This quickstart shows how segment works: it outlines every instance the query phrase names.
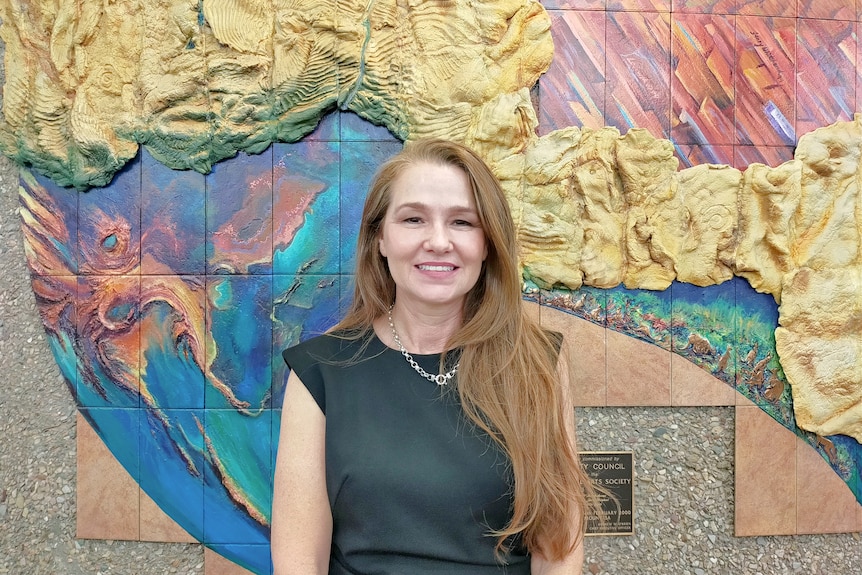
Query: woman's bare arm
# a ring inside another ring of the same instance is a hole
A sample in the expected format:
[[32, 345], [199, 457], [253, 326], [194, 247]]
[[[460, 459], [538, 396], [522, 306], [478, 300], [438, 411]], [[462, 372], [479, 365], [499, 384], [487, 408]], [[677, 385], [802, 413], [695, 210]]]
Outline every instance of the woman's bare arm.
[[[531, 575], [581, 575], [584, 561], [584, 544], [582, 538], [576, 548], [566, 557], [560, 561], [550, 561], [545, 559], [538, 553], [531, 554]], [[567, 431], [573, 448], [577, 453], [576, 431], [575, 427], [573, 394], [570, 385], [570, 365], [565, 353], [561, 353], [558, 365], [558, 376], [562, 392], [562, 398], [565, 412], [571, 415], [566, 421]], [[573, 517], [572, 522], [577, 525], [580, 521], [578, 517]]]
[[324, 575], [328, 574], [332, 529], [332, 520], [326, 488], [325, 465], [325, 416], [305, 386], [295, 374], [291, 373], [287, 383], [282, 413], [279, 443], [275, 472], [272, 517], [271, 542], [274, 575]]
[[553, 562], [546, 560], [534, 552], [531, 556], [531, 575], [581, 575], [584, 559], [583, 539], [572, 553], [563, 560], [557, 562]]

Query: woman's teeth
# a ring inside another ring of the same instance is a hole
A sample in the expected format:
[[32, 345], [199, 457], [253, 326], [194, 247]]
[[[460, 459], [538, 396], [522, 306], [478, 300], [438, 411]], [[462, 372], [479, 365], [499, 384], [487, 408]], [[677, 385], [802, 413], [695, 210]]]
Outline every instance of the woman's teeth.
[[419, 269], [425, 271], [437, 271], [441, 272], [448, 271], [454, 271], [454, 266], [430, 265], [418, 265]]

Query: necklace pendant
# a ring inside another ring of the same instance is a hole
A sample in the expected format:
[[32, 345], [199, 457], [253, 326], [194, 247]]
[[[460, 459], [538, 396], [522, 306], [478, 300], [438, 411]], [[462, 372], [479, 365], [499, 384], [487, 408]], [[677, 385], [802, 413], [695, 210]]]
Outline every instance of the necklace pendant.
[[417, 363], [409, 352], [403, 346], [394, 324], [392, 316], [392, 311], [394, 304], [389, 306], [388, 314], [388, 318], [394, 341], [398, 346], [401, 353], [411, 367], [422, 377], [440, 386], [446, 385], [455, 375], [459, 366], [457, 363], [449, 372], [434, 375], [427, 372]]

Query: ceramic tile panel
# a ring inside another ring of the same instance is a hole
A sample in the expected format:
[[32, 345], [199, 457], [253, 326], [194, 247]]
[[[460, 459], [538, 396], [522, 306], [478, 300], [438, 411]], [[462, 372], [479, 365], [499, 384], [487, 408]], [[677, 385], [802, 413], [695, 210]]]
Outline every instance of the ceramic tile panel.
[[178, 543], [197, 543], [197, 540], [184, 529], [152, 500], [145, 492], [141, 491], [139, 495], [140, 501], [140, 541]]
[[[855, 110], [859, 111], [862, 110], [862, 73], [859, 74], [858, 65], [855, 83]], [[857, 45], [856, 50], [856, 62], [857, 64], [862, 62], [862, 42], [858, 41], [859, 34], [862, 29], [862, 0], [860, 0], [859, 6], [860, 16], [856, 24]]]
[[639, 13], [633, 12], [608, 12], [606, 40], [606, 87], [605, 122], [616, 127], [624, 134], [632, 127], [646, 128], [655, 138], [666, 138], [670, 134], [670, 17], [668, 12]]
[[[207, 280], [208, 307], [207, 312], [207, 321], [212, 339], [208, 344], [208, 352], [215, 352], [207, 357], [206, 385], [204, 392], [204, 401], [207, 408], [231, 408], [255, 413], [267, 406], [271, 398], [273, 327], [271, 319], [273, 298], [273, 276], [210, 276]], [[247, 358], [255, 358], [252, 363]]]
[[749, 404], [736, 406], [735, 445], [735, 535], [739, 537], [766, 535], [791, 535], [796, 533], [797, 506], [796, 497], [796, 436], [790, 431], [781, 426], [756, 406]]
[[[198, 97], [199, 88], [210, 85], [207, 61], [207, 37], [213, 38], [205, 29], [199, 5], [189, 3], [174, 5], [172, 10], [151, 11], [141, 15], [149, 21], [141, 27], [141, 41], [147, 43], [150, 51], [158, 50], [159, 56], [139, 58], [138, 87], [147, 97], [140, 100], [139, 110], [128, 110], [129, 114], [148, 114], [146, 147], [158, 161], [175, 164], [178, 169], [191, 169], [203, 173], [218, 159], [210, 155], [213, 148], [212, 125], [206, 127], [199, 125], [191, 132], [187, 115], [174, 113], [171, 109], [180, 97]], [[156, 32], [161, 26], [172, 27], [175, 32], [163, 34]], [[211, 104], [200, 113], [215, 114]], [[169, 74], [170, 81], [160, 82], [156, 79], [165, 78]], [[175, 133], [184, 135], [180, 138], [174, 137]], [[114, 32], [121, 33], [119, 28]]]
[[139, 155], [116, 174], [108, 187], [92, 189], [78, 195], [77, 251], [78, 255], [79, 273], [83, 275], [140, 275], [141, 240], [141, 161]]
[[341, 234], [341, 273], [353, 273], [356, 265], [355, 258], [356, 244], [358, 236], [362, 211], [369, 187], [374, 175], [383, 162], [400, 151], [404, 145], [398, 141], [369, 142], [359, 141], [357, 142], [343, 142], [341, 148], [340, 226]]
[[671, 4], [672, 0], [607, 0], [607, 11], [614, 11], [649, 12], [669, 12], [671, 9]]
[[139, 403], [140, 371], [140, 328], [134, 321], [140, 310], [141, 275], [79, 275], [77, 285], [75, 348], [77, 375], [76, 399], [79, 406], [96, 407], [137, 407]]
[[[224, 489], [215, 494], [211, 492], [205, 506], [202, 542], [211, 547], [217, 545], [268, 545], [272, 487], [272, 471], [271, 450], [249, 452], [248, 446], [257, 445], [260, 437], [271, 437], [272, 427], [272, 409], [256, 411], [229, 409], [206, 409], [204, 416], [203, 429], [206, 455], [211, 464], [204, 468], [203, 481], [208, 485], [222, 485]], [[238, 516], [234, 511], [239, 505], [248, 512]]]
[[355, 141], [368, 142], [400, 142], [385, 126], [376, 125], [354, 113], [350, 112], [342, 112], [340, 115], [340, 140], [343, 142], [351, 142]]
[[681, 13], [718, 14], [731, 15], [739, 13], [740, 4], [749, 0], [672, 0], [674, 13]]
[[351, 273], [352, 274], [343, 274], [339, 276], [340, 280], [339, 293], [340, 293], [339, 306], [339, 317], [344, 317], [346, 314], [353, 299], [355, 287], [355, 275]]
[[27, 263], [32, 276], [69, 276], [79, 273], [78, 229], [78, 206], [80, 193], [75, 190], [57, 185], [50, 179], [35, 172], [19, 169], [19, 214], [21, 219]]
[[674, 282], [671, 287], [673, 336], [672, 347], [674, 354], [671, 359], [672, 385], [672, 400], [674, 405], [735, 405], [736, 353], [738, 314], [736, 303], [736, 279], [717, 285], [702, 288], [689, 284]]
[[776, 167], [787, 161], [793, 160], [795, 147], [789, 146], [752, 146], [736, 145], [733, 149], [734, 153], [732, 166], [739, 170], [743, 171], [750, 165], [754, 163], [760, 163], [772, 167]]
[[291, 144], [275, 144], [272, 170], [274, 187], [274, 239], [273, 272], [277, 274], [339, 274], [339, 246], [341, 242], [339, 227], [340, 168], [339, 163], [341, 144], [337, 142], [304, 141]]
[[141, 306], [136, 325], [140, 336], [140, 363], [142, 376], [141, 391], [144, 405], [154, 409], [204, 408], [205, 372], [212, 361], [206, 355], [211, 352], [209, 326], [206, 320], [207, 289], [205, 276], [154, 275], [141, 277]]
[[741, 145], [766, 146], [793, 146], [796, 140], [795, 125], [795, 88], [796, 20], [792, 18], [741, 16], [736, 19], [736, 143]]
[[797, 15], [797, 8], [795, 0], [759, 0], [755, 1], [747, 0], [739, 0], [738, 5], [738, 14], [743, 15], [777, 17], [795, 18]]
[[583, 285], [575, 291], [562, 289], [546, 290], [541, 292], [541, 300], [542, 304], [568, 313], [602, 327], [607, 325], [608, 290], [601, 289]]
[[[105, 445], [80, 411], [77, 415], [76, 435], [77, 465], [76, 537], [86, 539], [138, 540], [140, 535], [139, 520], [139, 486], [132, 477], [138, 475], [137, 452], [130, 459], [135, 465], [127, 472]], [[124, 410], [123, 419], [136, 426], [137, 410]]]
[[539, 134], [544, 135], [554, 130], [570, 126], [598, 129], [604, 127], [605, 93], [605, 45], [606, 15], [604, 11], [574, 10], [550, 11], [551, 31], [555, 46], [554, 57], [547, 72], [539, 78]]
[[671, 29], [672, 53], [671, 77], [672, 127], [671, 137], [675, 143], [709, 147], [732, 144], [734, 140], [735, 70], [734, 18], [726, 15], [712, 14], [680, 14], [673, 17]]
[[303, 139], [307, 141], [338, 141], [341, 130], [340, 123], [341, 114], [338, 110], [333, 110], [323, 116], [314, 131]]
[[606, 4], [607, 0], [541, 0], [542, 5], [549, 10], [563, 9], [604, 11], [606, 8]]
[[279, 408], [283, 402], [284, 386], [289, 372], [280, 353], [286, 348], [327, 331], [343, 316], [341, 284], [343, 280], [342, 276], [334, 275], [310, 275], [293, 276], [279, 275], [273, 276], [273, 293], [271, 318], [272, 332], [272, 405]]
[[698, 165], [706, 164], [733, 165], [734, 157], [734, 151], [733, 146], [707, 146], [680, 144], [675, 144], [675, 154], [680, 162], [680, 170]]
[[738, 404], [747, 405], [747, 401], [752, 401], [773, 414], [776, 420], [790, 421], [792, 417], [792, 406], [789, 397], [789, 388], [780, 369], [775, 344], [774, 330], [778, 323], [778, 313], [777, 304], [772, 295], [756, 292], [745, 280], [736, 279], [736, 303], [737, 309], [736, 340], [734, 352], [736, 357], [736, 388], [739, 393]]
[[672, 350], [672, 332], [671, 328], [672, 310], [672, 292], [668, 289], [661, 291], [627, 289], [621, 286], [607, 291], [605, 324], [608, 328], [641, 340], [666, 350]]
[[[204, 553], [204, 575], [255, 575], [255, 572], [249, 570], [233, 562], [219, 554], [219, 548], [223, 551], [225, 546], [215, 546], [215, 550], [210, 548], [205, 548]], [[242, 556], [259, 555], [269, 555], [269, 549], [266, 547], [252, 553], [243, 553]], [[258, 573], [268, 574], [271, 573], [271, 569], [260, 571]]]
[[45, 338], [62, 377], [73, 399], [78, 403], [78, 383], [81, 366], [75, 343], [77, 339], [78, 324], [77, 307], [78, 276], [36, 275], [31, 274], [31, 285], [35, 298], [35, 305], [42, 323], [48, 333], [56, 334]]
[[[672, 346], [674, 357], [690, 362], [726, 386], [728, 392], [716, 394], [722, 401], [717, 405], [732, 405], [734, 401], [734, 386], [736, 382], [738, 353], [736, 349], [738, 340], [737, 329], [739, 323], [736, 296], [738, 280], [731, 280], [721, 284], [700, 288], [691, 284], [674, 282], [671, 286], [672, 309], [670, 323], [673, 327]], [[692, 381], [690, 375], [679, 380], [673, 379], [675, 398], [677, 394], [676, 384], [685, 385], [684, 381]], [[683, 376], [684, 361], [674, 361]], [[690, 397], [686, 401], [695, 399]]]
[[798, 0], [798, 10], [797, 14], [799, 18], [812, 18], [834, 20], [856, 21], [856, 0]]
[[141, 204], [141, 273], [162, 275], [173, 274], [205, 274], [205, 221], [205, 177], [197, 172], [172, 170], [152, 157], [146, 149], [142, 147], [141, 174], [142, 197]]
[[[606, 402], [608, 406], [671, 406], [671, 393], [670, 352], [630, 336], [607, 329], [606, 333], [607, 343], [607, 385]], [[639, 358], [637, 362], [630, 361], [635, 357]]]
[[273, 217], [274, 209], [273, 186], [273, 148], [269, 147], [265, 152], [255, 155], [239, 152], [236, 157], [217, 163], [206, 177], [206, 223], [207, 237], [206, 270], [208, 274], [270, 274], [273, 267]]
[[[141, 489], [170, 517], [184, 526], [195, 540], [202, 541], [205, 514], [204, 491], [204, 481], [205, 471], [216, 462], [208, 450], [209, 445], [203, 431], [205, 417], [203, 409], [174, 409], [153, 406], [141, 411], [140, 456], [140, 470], [136, 477]], [[166, 477], [172, 478], [169, 483], [164, 482]]]
[[856, 68], [857, 39], [856, 34], [857, 23], [835, 20], [798, 19], [796, 62], [796, 80], [797, 108], [796, 132], [799, 136], [840, 120], [844, 121], [851, 120], [855, 111], [855, 88], [859, 73]]
[[609, 368], [607, 358], [606, 330], [603, 326], [595, 324], [572, 314], [551, 307], [543, 306], [541, 310], [541, 322], [544, 328], [562, 333], [564, 337], [564, 350], [570, 362], [573, 381], [574, 399], [576, 406], [605, 406], [607, 402], [607, 372]]
[[[838, 533], [857, 532], [862, 530], [860, 519], [860, 506], [852, 492], [826, 460], [803, 439], [796, 437], [797, 475], [797, 520], [796, 534]], [[827, 445], [832, 445], [828, 438], [820, 438]]]
[[730, 406], [735, 405], [737, 395], [734, 389], [699, 366], [679, 355], [671, 354], [671, 405], [676, 406]]
[[522, 300], [522, 305], [524, 309], [528, 316], [532, 318], [534, 321], [541, 322], [541, 307], [538, 302], [530, 301], [526, 300]]

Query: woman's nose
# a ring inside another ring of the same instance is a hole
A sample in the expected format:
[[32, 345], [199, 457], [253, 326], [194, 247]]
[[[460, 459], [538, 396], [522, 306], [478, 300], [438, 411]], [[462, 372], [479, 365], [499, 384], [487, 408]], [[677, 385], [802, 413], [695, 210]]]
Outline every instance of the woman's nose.
[[451, 246], [451, 240], [447, 226], [443, 224], [436, 223], [429, 228], [429, 235], [426, 241], [426, 245], [429, 250], [436, 251], [448, 251]]

